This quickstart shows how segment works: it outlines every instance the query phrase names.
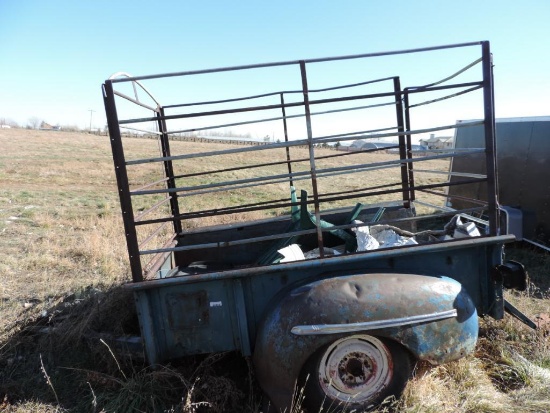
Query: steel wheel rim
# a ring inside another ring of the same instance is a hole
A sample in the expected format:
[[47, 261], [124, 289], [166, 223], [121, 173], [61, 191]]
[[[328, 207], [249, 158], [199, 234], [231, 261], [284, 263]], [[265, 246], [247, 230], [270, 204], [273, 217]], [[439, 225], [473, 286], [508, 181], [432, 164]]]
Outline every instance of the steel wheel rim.
[[319, 383], [325, 394], [330, 398], [344, 402], [363, 403], [375, 397], [389, 384], [393, 376], [393, 365], [390, 353], [386, 346], [379, 340], [374, 337], [365, 335], [357, 335], [337, 340], [328, 347], [324, 353], [319, 365]]

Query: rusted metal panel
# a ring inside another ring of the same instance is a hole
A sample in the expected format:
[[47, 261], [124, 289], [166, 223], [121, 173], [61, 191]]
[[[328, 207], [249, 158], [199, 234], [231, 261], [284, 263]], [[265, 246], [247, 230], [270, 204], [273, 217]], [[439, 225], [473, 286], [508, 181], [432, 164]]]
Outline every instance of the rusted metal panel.
[[214, 282], [205, 282], [188, 286], [176, 286], [143, 290], [136, 293], [138, 311], [149, 362], [154, 363], [188, 355], [223, 351], [238, 350], [244, 353], [250, 352], [246, 318], [242, 312], [242, 295], [238, 293], [240, 286], [233, 286], [235, 281], [227, 280], [221, 280]]
[[167, 309], [167, 319], [169, 328], [174, 331], [185, 330], [191, 330], [198, 328], [209, 326], [210, 315], [209, 310], [208, 295], [206, 290], [200, 290], [195, 292], [189, 293], [185, 292], [171, 293], [166, 294], [165, 299], [165, 305]]

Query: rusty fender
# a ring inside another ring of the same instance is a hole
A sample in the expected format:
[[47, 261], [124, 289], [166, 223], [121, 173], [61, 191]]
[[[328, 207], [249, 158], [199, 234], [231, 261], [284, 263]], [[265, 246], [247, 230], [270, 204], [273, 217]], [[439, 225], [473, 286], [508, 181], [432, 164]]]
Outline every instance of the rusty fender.
[[320, 347], [346, 335], [361, 333], [393, 339], [408, 349], [417, 359], [439, 364], [460, 358], [473, 351], [477, 340], [478, 322], [475, 306], [461, 284], [451, 278], [406, 274], [393, 274], [383, 273], [326, 278], [294, 289], [268, 311], [259, 328], [254, 353], [254, 363], [259, 383], [278, 410], [288, 407], [303, 364]]

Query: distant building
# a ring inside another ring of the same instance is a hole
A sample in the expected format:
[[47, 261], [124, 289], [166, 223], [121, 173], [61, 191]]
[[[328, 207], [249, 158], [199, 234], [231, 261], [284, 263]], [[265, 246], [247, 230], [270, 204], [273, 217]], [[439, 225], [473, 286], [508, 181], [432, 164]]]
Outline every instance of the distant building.
[[433, 134], [431, 134], [429, 139], [419, 139], [419, 143], [422, 148], [426, 150], [439, 150], [452, 149], [454, 145], [454, 137], [437, 137]]
[[376, 141], [362, 140], [355, 140], [349, 147], [349, 151], [359, 150], [378, 149], [382, 149], [398, 145], [397, 143], [385, 142]]
[[40, 130], [61, 130], [61, 127], [57, 125], [58, 126], [53, 126], [43, 121], [42, 122], [40, 126]]

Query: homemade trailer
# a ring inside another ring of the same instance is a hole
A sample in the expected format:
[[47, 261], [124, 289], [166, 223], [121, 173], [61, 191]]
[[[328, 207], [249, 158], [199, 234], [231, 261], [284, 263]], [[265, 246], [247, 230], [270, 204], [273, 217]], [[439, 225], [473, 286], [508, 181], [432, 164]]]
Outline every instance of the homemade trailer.
[[[506, 307], [502, 288], [525, 288], [526, 274], [521, 264], [503, 261], [503, 246], [515, 238], [501, 232], [496, 188], [492, 60], [488, 41], [409, 50], [291, 61], [133, 77], [120, 72], [103, 83], [103, 93], [132, 277], [127, 287], [133, 289], [147, 358], [152, 365], [177, 357], [210, 352], [235, 351], [252, 358], [259, 383], [277, 410], [288, 411], [296, 384], [304, 386], [308, 411], [316, 413], [324, 402], [330, 411], [364, 409], [403, 389], [417, 359], [437, 364], [461, 358], [474, 350], [478, 334], [478, 314], [502, 319]], [[480, 148], [412, 156], [413, 136], [442, 130], [465, 129], [479, 128], [483, 137]], [[449, 186], [483, 186], [487, 198], [463, 209], [442, 210]], [[197, 142], [192, 134], [229, 128], [248, 130], [267, 138], [257, 142]], [[393, 137], [395, 152], [380, 148], [344, 152], [331, 149], [340, 142]], [[472, 156], [485, 159], [478, 174], [453, 173], [458, 180], [449, 182], [449, 160]], [[475, 123], [456, 124], [453, 120], [473, 111], [480, 117]], [[148, 91], [158, 87], [162, 98]]]

